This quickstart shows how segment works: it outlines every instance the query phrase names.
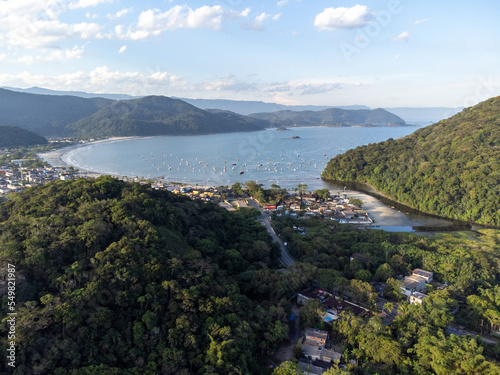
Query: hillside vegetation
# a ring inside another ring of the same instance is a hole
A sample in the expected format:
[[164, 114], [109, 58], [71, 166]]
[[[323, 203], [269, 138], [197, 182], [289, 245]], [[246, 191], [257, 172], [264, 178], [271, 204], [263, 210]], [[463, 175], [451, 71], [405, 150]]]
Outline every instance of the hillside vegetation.
[[206, 111], [193, 106], [181, 100], [160, 96], [151, 96], [138, 99], [117, 101], [100, 98], [84, 98], [73, 96], [43, 95], [16, 92], [0, 88], [0, 122], [32, 131], [43, 136], [88, 138], [122, 136], [188, 135], [261, 130], [269, 126], [268, 122], [226, 111]]
[[453, 117], [419, 130], [408, 136], [397, 140], [391, 139], [384, 142], [356, 148], [330, 160], [322, 174], [325, 179], [344, 181], [357, 181], [367, 183], [396, 200], [420, 211], [457, 219], [498, 226], [500, 222], [500, 97], [495, 97], [470, 108], [465, 109]]
[[349, 126], [398, 126], [405, 125], [405, 121], [401, 118], [385, 110], [380, 108], [372, 110], [367, 109], [347, 110], [339, 108], [330, 108], [320, 111], [293, 111], [287, 110], [270, 113], [261, 113], [251, 114], [250, 116], [258, 119], [265, 120], [278, 127], [283, 126], [289, 127], [294, 126], [330, 126], [334, 127]]
[[40, 95], [10, 91], [11, 90], [0, 89], [0, 123], [17, 126], [44, 136], [69, 136], [73, 135], [66, 128], [67, 125], [89, 115], [93, 114], [101, 108], [112, 103], [112, 101], [107, 99], [97, 98], [88, 99], [72, 96], [62, 96]]
[[27, 130], [18, 127], [12, 126], [4, 126], [0, 125], [0, 147], [9, 147], [26, 146], [47, 144], [49, 142], [45, 138], [37, 134]]
[[[7, 263], [15, 265], [16, 285], [15, 308], [16, 313], [16, 374], [263, 374], [261, 358], [273, 353], [280, 341], [287, 337], [287, 300], [300, 285], [293, 282], [295, 275], [287, 276], [267, 267], [277, 263], [279, 251], [264, 227], [254, 221], [257, 211], [246, 209], [231, 214], [214, 204], [203, 203], [137, 184], [127, 183], [106, 176], [93, 180], [59, 181], [19, 193], [0, 205], [0, 271], [6, 275]], [[5, 354], [7, 345], [7, 325], [4, 321], [0, 326], [0, 348]], [[0, 289], [3, 296], [1, 314], [7, 317], [7, 287]], [[8, 370], [3, 360], [0, 372]]]
[[223, 132], [249, 131], [260, 130], [268, 124], [262, 121], [231, 113], [222, 112], [216, 113], [207, 112], [177, 99], [173, 99], [161, 96], [150, 96], [140, 99], [119, 101], [69, 126], [75, 133], [82, 137], [139, 136], [205, 134]]

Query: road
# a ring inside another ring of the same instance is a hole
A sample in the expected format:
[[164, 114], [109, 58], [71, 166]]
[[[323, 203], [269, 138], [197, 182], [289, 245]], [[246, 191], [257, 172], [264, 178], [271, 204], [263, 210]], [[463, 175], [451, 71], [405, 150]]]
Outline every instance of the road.
[[258, 218], [260, 222], [264, 225], [272, 237], [274, 241], [275, 241], [279, 244], [281, 251], [281, 257], [280, 259], [281, 263], [288, 267], [289, 266], [295, 263], [294, 259], [292, 257], [289, 253], [286, 247], [281, 240], [272, 227], [271, 222], [270, 215], [264, 212], [263, 211], [258, 203], [253, 199], [248, 199], [248, 204], [253, 207], [259, 210], [261, 214], [259, 218]]

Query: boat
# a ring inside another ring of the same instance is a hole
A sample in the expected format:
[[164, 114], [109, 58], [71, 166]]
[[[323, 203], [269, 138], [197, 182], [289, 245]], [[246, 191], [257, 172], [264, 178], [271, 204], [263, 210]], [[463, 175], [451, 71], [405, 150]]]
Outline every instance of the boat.
[[244, 171], [240, 171], [240, 175], [245, 173], [244, 172]]

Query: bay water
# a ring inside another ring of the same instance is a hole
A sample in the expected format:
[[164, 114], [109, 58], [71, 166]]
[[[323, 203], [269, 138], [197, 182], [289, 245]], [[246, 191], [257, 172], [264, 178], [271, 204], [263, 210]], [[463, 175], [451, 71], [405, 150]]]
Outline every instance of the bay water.
[[90, 143], [69, 149], [61, 157], [64, 162], [79, 169], [106, 174], [133, 177], [156, 178], [172, 182], [182, 182], [194, 185], [212, 186], [231, 185], [236, 182], [256, 181], [269, 188], [273, 183], [285, 188], [293, 188], [300, 184], [307, 184], [309, 190], [332, 186], [328, 182], [321, 181], [320, 176], [328, 161], [335, 156], [355, 147], [409, 135], [419, 128], [415, 126], [401, 127], [314, 127], [292, 128], [288, 131], [279, 131], [270, 129], [254, 132], [247, 132], [189, 136], [164, 136], [118, 140], [106, 142]]

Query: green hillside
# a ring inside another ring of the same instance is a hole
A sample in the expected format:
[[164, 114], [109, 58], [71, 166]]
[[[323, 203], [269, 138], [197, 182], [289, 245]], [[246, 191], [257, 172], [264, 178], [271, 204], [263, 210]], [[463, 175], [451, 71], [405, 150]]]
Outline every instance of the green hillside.
[[88, 117], [82, 119], [68, 126], [69, 129], [80, 137], [85, 138], [119, 136], [185, 135], [260, 130], [268, 125], [267, 122], [224, 111], [207, 112], [180, 100], [161, 96], [150, 96], [139, 99], [118, 101]]
[[[273, 353], [281, 341], [288, 337], [287, 314], [282, 306], [300, 285], [293, 282], [293, 278], [267, 267], [277, 264], [279, 249], [272, 241], [266, 229], [255, 221], [256, 211], [247, 209], [231, 213], [215, 205], [152, 189], [147, 185], [127, 183], [108, 177], [92, 180], [59, 181], [19, 193], [0, 205], [0, 265], [2, 274], [7, 276], [7, 264], [15, 265], [16, 357], [16, 368], [11, 370], [3, 360], [0, 365], [0, 373], [34, 374], [263, 374], [263, 358]], [[6, 354], [8, 325], [4, 321], [0, 326], [0, 349]], [[0, 313], [4, 318], [9, 310], [7, 293], [4, 293]]]
[[495, 97], [470, 108], [465, 109], [453, 117], [419, 130], [405, 138], [359, 147], [331, 159], [321, 176], [326, 179], [344, 181], [356, 181], [368, 183], [393, 199], [421, 211], [452, 218], [498, 226], [500, 221], [500, 97]]
[[297, 126], [330, 126], [334, 127], [351, 126], [398, 126], [405, 125], [405, 121], [399, 117], [385, 110], [380, 108], [372, 110], [367, 109], [347, 110], [339, 108], [329, 108], [321, 111], [293, 111], [287, 110], [270, 113], [259, 113], [249, 115], [258, 119], [269, 121], [272, 125], [277, 127], [284, 126], [288, 127]]
[[72, 136], [65, 127], [69, 124], [94, 113], [103, 107], [112, 103], [113, 101], [100, 98], [87, 99], [73, 96], [63, 96], [41, 95], [17, 92], [3, 89], [0, 89], [0, 123], [7, 124], [29, 130], [44, 136]]
[[18, 127], [12, 126], [4, 126], [0, 125], [0, 147], [9, 147], [26, 146], [46, 144], [48, 143], [47, 139], [39, 135], [27, 130]]

